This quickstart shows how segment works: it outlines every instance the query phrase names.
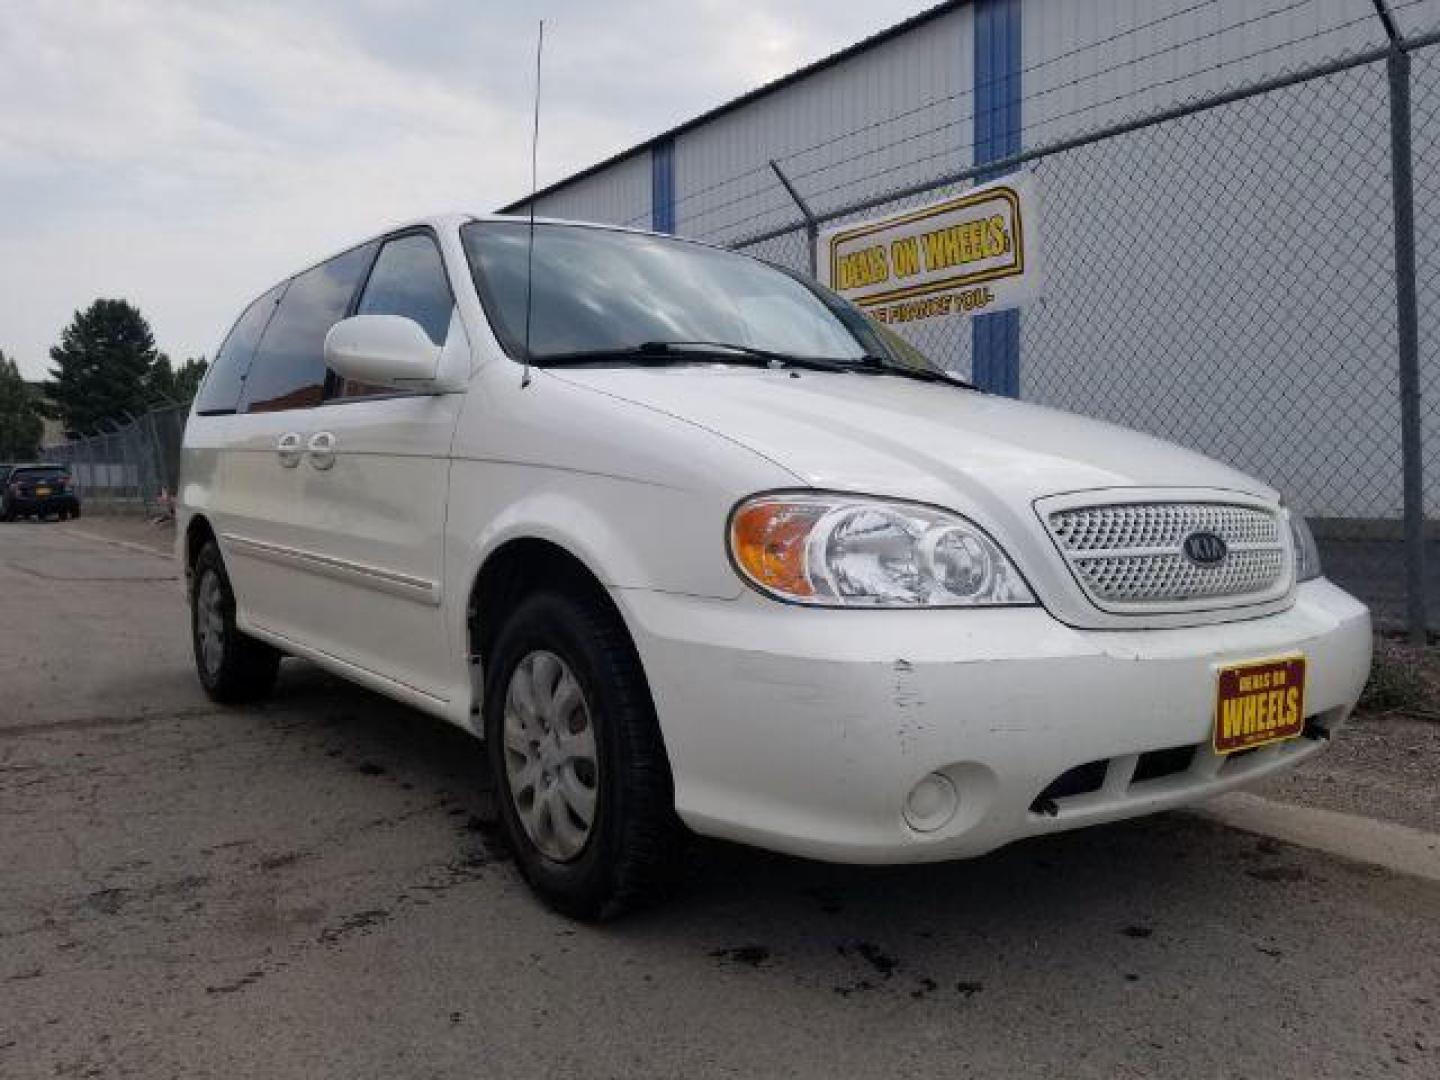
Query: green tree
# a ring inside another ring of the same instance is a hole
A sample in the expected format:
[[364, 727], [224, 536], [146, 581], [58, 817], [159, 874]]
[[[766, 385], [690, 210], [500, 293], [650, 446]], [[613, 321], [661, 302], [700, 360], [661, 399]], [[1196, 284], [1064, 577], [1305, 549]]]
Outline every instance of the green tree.
[[43, 432], [43, 421], [37, 396], [26, 383], [19, 371], [17, 365], [0, 351], [0, 460], [12, 462], [35, 459], [38, 455], [39, 445]]
[[152, 368], [146, 382], [146, 397], [152, 403], [168, 400], [183, 404], [193, 400], [209, 364], [204, 356], [188, 358], [178, 369], [173, 369], [168, 357], [161, 354]]
[[83, 311], [78, 311], [62, 333], [60, 344], [49, 350], [53, 365], [47, 391], [69, 432], [90, 432], [107, 420], [123, 421], [126, 413], [137, 414], [145, 409], [151, 372], [160, 359], [150, 327], [138, 309], [123, 299], [98, 299]]
[[208, 359], [203, 356], [187, 358], [183, 365], [175, 372], [174, 391], [169, 397], [178, 402], [187, 403], [195, 398], [208, 367]]

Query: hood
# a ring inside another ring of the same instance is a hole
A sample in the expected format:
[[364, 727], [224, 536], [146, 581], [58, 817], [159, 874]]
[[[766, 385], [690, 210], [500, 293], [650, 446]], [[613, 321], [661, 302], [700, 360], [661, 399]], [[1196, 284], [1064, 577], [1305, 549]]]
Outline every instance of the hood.
[[1279, 499], [1269, 486], [1201, 455], [1135, 431], [1061, 411], [967, 390], [889, 376], [716, 366], [658, 368], [597, 368], [556, 372], [565, 380], [667, 413], [742, 444], [791, 472], [804, 486], [913, 499], [968, 510], [998, 509], [997, 500], [1011, 510], [1047, 495], [1108, 488], [1202, 488], [1238, 491], [1268, 500]]
[[[1289, 595], [1256, 606], [1134, 614], [1107, 613], [1088, 601], [1043, 523], [1038, 499], [1073, 496], [1075, 506], [1114, 501], [1233, 501], [1274, 505], [1279, 498], [1271, 488], [1227, 466], [1150, 436], [1076, 415], [953, 387], [890, 376], [697, 365], [659, 369], [613, 368], [569, 369], [549, 373], [576, 385], [662, 412], [750, 449], [793, 475], [800, 486], [912, 500], [952, 509], [984, 527], [1014, 561], [1041, 602], [1060, 620], [1074, 626], [1132, 629], [1213, 622], [1278, 610], [1292, 601]], [[684, 446], [654, 447], [655, 454], [684, 454]]]

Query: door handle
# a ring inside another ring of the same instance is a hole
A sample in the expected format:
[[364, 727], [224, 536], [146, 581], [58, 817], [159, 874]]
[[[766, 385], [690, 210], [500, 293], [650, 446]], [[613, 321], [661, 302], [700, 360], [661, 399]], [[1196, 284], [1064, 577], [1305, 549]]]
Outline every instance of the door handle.
[[282, 467], [293, 468], [297, 466], [301, 458], [302, 444], [301, 434], [295, 432], [287, 432], [279, 437], [276, 444], [276, 453]]
[[313, 433], [308, 442], [307, 452], [313, 467], [320, 470], [327, 470], [333, 466], [335, 458], [335, 446], [336, 440], [333, 433], [326, 431]]

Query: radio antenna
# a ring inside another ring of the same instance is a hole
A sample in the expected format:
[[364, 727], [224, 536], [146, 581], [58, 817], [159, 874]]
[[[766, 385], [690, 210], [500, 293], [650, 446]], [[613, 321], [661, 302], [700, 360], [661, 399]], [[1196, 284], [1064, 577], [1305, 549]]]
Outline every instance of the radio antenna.
[[540, 112], [541, 70], [544, 35], [544, 19], [539, 21], [535, 66], [533, 123], [532, 132], [532, 179], [531, 196], [528, 203], [528, 229], [524, 345], [525, 359], [521, 387], [528, 387], [531, 381], [530, 368], [530, 354], [533, 294], [533, 264], [535, 229], [535, 202], [538, 189], [538, 147]]

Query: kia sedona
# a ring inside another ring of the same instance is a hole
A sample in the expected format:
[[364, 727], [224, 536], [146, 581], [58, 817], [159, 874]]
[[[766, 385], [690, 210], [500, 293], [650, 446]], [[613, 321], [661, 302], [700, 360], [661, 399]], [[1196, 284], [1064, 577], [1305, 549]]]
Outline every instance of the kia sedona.
[[688, 831], [845, 864], [973, 858], [1012, 841], [1178, 807], [1297, 765], [1322, 750], [1350, 716], [1368, 672], [1372, 636], [1367, 609], [1324, 577], [1307, 523], [1270, 485], [1185, 449], [1116, 426], [978, 391], [812, 280], [743, 255], [672, 237], [594, 225], [446, 215], [367, 240], [276, 284], [245, 307], [217, 353], [186, 427], [177, 518], [199, 680], [217, 702], [251, 701], [271, 690], [282, 655], [299, 656], [483, 738], [504, 829], [524, 877], [552, 907], [578, 918], [605, 918], [663, 889]]

